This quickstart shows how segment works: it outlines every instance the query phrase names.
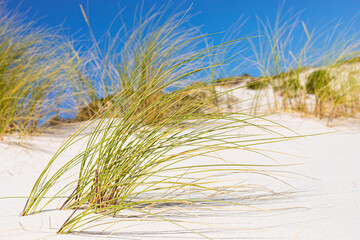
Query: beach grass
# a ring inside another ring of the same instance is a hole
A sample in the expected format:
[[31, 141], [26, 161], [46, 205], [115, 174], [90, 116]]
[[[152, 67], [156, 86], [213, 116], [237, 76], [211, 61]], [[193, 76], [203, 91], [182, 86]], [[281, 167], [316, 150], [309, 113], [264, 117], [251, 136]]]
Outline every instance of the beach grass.
[[[321, 118], [326, 118], [330, 121], [336, 117], [356, 117], [359, 112], [360, 89], [357, 84], [358, 72], [358, 60], [359, 48], [358, 33], [354, 33], [352, 29], [355, 19], [347, 23], [333, 22], [310, 30], [302, 20], [300, 13], [284, 12], [280, 10], [273, 24], [269, 19], [258, 19], [258, 30], [259, 38], [249, 40], [254, 56], [253, 62], [259, 70], [261, 78], [255, 85], [248, 87], [257, 89], [266, 95], [271, 95], [269, 105], [271, 111], [285, 110], [298, 112], [305, 116], [313, 116]], [[268, 86], [268, 88], [258, 88], [258, 86]]]
[[39, 27], [35, 27], [35, 22], [26, 22], [20, 14], [15, 12], [7, 12], [4, 8], [4, 3], [0, 3], [0, 8], [0, 79], [0, 140], [7, 134], [16, 133], [19, 138], [26, 136], [35, 132], [42, 126], [45, 126], [50, 114], [58, 114], [61, 110], [59, 105], [63, 98], [71, 98], [71, 93], [70, 88], [77, 80], [73, 70], [74, 59], [71, 48], [72, 44], [60, 31], [55, 29], [49, 30]]
[[[218, 62], [206, 61], [211, 54], [230, 43], [225, 43], [207, 48], [196, 47], [207, 35], [197, 35], [194, 29], [184, 28], [187, 12], [174, 16], [160, 24], [159, 18], [161, 14], [155, 13], [140, 21], [128, 37], [120, 53], [113, 50], [96, 58], [97, 64], [106, 68], [100, 68], [108, 94], [94, 113], [88, 116], [89, 120], [66, 141], [52, 158], [35, 183], [21, 215], [24, 216], [44, 210], [54, 202], [62, 199], [59, 209], [74, 211], [58, 230], [58, 234], [82, 231], [102, 224], [101, 219], [111, 219], [111, 224], [121, 221], [116, 217], [126, 210], [157, 217], [205, 237], [202, 233], [189, 229], [180, 222], [162, 216], [155, 208], [162, 205], [194, 205], [239, 204], [230, 201], [220, 200], [216, 196], [237, 194], [238, 190], [235, 186], [222, 188], [223, 181], [219, 175], [253, 173], [273, 177], [272, 168], [280, 166], [276, 163], [267, 165], [257, 165], [253, 163], [229, 162], [214, 153], [229, 149], [235, 149], [262, 153], [254, 146], [292, 139], [253, 122], [260, 119], [265, 120], [260, 116], [250, 115], [246, 112], [232, 112], [216, 100], [226, 93], [219, 93], [214, 90], [212, 76], [207, 76], [210, 80], [198, 83], [192, 81], [208, 69], [216, 69], [223, 61]], [[86, 138], [86, 145], [75, 156], [59, 166], [57, 162], [62, 155], [82, 138]], [[254, 127], [265, 132], [272, 132], [274, 137], [250, 136], [238, 133], [245, 127]], [[116, 46], [116, 37], [112, 46]], [[205, 157], [205, 161], [197, 161]], [[87, 130], [91, 132], [84, 135]]]
[[[60, 118], [62, 111], [68, 111], [60, 104], [72, 100], [78, 114], [70, 121], [83, 121], [81, 126], [63, 144], [53, 156], [34, 184], [21, 215], [24, 216], [40, 212], [60, 201], [56, 209], [73, 211], [57, 232], [72, 233], [122, 221], [122, 212], [127, 211], [164, 220], [206, 238], [204, 234], [188, 228], [180, 222], [164, 216], [162, 206], [178, 206], [215, 207], [219, 204], [236, 205], [241, 203], [226, 200], [228, 196], [239, 196], [239, 188], [265, 189], [265, 186], [249, 186], [245, 184], [227, 186], [222, 177], [228, 175], [257, 174], [278, 180], [278, 163], [259, 165], [241, 160], [234, 162], [220, 157], [217, 153], [230, 149], [253, 152], [265, 155], [257, 146], [301, 137], [295, 133], [291, 136], [285, 136], [267, 127], [266, 123], [285, 128], [266, 119], [258, 113], [260, 95], [267, 97], [272, 94], [270, 110], [289, 110], [331, 119], [338, 116], [355, 116], [360, 110], [358, 71], [348, 67], [358, 63], [357, 39], [332, 41], [331, 48], [316, 55], [315, 41], [323, 38], [314, 31], [309, 31], [297, 14], [284, 18], [279, 14], [273, 27], [268, 21], [258, 20], [259, 31], [256, 37], [240, 39], [229, 39], [217, 45], [208, 44], [208, 34], [201, 34], [198, 28], [188, 25], [188, 11], [164, 19], [164, 12], [150, 12], [129, 29], [125, 25], [113, 36], [105, 40], [106, 44], [98, 42], [91, 30], [90, 22], [82, 7], [80, 8], [89, 27], [93, 45], [86, 54], [81, 53], [58, 32], [38, 28], [32, 32], [33, 25], [17, 20], [18, 16], [3, 13], [0, 22], [0, 138], [10, 133], [18, 133], [20, 137], [32, 134], [43, 126], [65, 122]], [[228, 51], [243, 40], [248, 41], [255, 59], [250, 61], [260, 69], [260, 77], [251, 77], [247, 75], [241, 77], [219, 78], [226, 64], [233, 61], [232, 57], [225, 57], [220, 54]], [[227, 97], [237, 88], [247, 88], [257, 91], [252, 109], [230, 110], [229, 105], [236, 105], [241, 99], [226, 102]], [[304, 37], [296, 51], [291, 49], [293, 31], [299, 27], [303, 29]], [[72, 157], [65, 162], [59, 162], [67, 152], [83, 140], [86, 144]], [[249, 127], [271, 135], [250, 135], [242, 132]], [[216, 87], [231, 85], [228, 90], [219, 92]], [[332, 52], [334, 45], [338, 46], [336, 53]], [[266, 124], [259, 124], [259, 119]]]

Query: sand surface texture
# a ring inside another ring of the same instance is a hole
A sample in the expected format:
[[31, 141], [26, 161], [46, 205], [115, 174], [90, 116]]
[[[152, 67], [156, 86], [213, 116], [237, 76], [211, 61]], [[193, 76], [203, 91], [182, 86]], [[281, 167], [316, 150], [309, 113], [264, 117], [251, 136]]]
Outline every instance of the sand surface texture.
[[[329, 127], [317, 120], [300, 118], [287, 114], [278, 114], [268, 117], [276, 122], [280, 123], [301, 134], [328, 133], [320, 135], [299, 138], [295, 140], [258, 146], [260, 148], [270, 150], [269, 154], [280, 164], [291, 164], [302, 163], [297, 165], [277, 167], [279, 178], [286, 183], [264, 176], [248, 174], [231, 179], [231, 175], [223, 177], [228, 179], [231, 185], [252, 184], [252, 186], [260, 185], [273, 190], [273, 192], [238, 186], [237, 197], [228, 200], [243, 204], [244, 206], [225, 206], [208, 207], [180, 206], [167, 210], [164, 216], [172, 219], [193, 230], [210, 238], [219, 239], [360, 239], [360, 126], [347, 124], [336, 127]], [[24, 217], [18, 217], [26, 201], [25, 198], [0, 199], [0, 239], [147, 239], [201, 239], [201, 236], [171, 223], [162, 221], [155, 217], [147, 216], [140, 216], [132, 218], [124, 218], [107, 232], [103, 232], [97, 227], [81, 233], [57, 236], [56, 231], [71, 212], [67, 211], [50, 210]], [[71, 126], [62, 129], [59, 133], [35, 136], [25, 141], [26, 147], [14, 143], [0, 142], [0, 197], [27, 196], [34, 182], [46, 164], [61, 144], [77, 127]], [[227, 150], [218, 154], [223, 158], [240, 163], [275, 163], [271, 159], [247, 151]], [[80, 143], [61, 156], [60, 161], [66, 161], [82, 147]], [[256, 132], [256, 129], [244, 128], [244, 133]], [[290, 131], [279, 128], [278, 130], [290, 135]], [[275, 151], [289, 154], [281, 154]]]

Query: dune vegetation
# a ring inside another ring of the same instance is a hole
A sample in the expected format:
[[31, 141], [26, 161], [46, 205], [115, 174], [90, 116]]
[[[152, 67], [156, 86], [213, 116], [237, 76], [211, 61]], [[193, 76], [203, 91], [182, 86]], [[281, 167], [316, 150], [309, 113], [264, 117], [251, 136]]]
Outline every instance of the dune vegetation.
[[75, 97], [71, 89], [78, 80], [74, 67], [76, 64], [76, 60], [74, 56], [72, 43], [62, 34], [60, 30], [53, 29], [49, 30], [35, 26], [34, 22], [26, 22], [20, 14], [14, 13], [6, 12], [2, 3], [0, 7], [1, 12], [0, 23], [0, 121], [0, 140], [7, 134], [16, 132], [20, 138], [35, 132], [46, 123], [49, 114], [63, 110], [59, 106], [61, 99]]
[[[349, 22], [344, 23], [339, 21], [331, 23], [325, 26], [319, 26], [309, 30], [298, 14], [288, 12], [283, 15], [281, 9], [273, 25], [269, 20], [258, 19], [258, 34], [264, 37], [249, 40], [255, 59], [250, 60], [259, 68], [260, 76], [257, 84], [249, 83], [249, 88], [258, 89], [264, 94], [272, 96], [268, 106], [271, 111], [286, 110], [295, 111], [307, 116], [314, 116], [320, 118], [326, 118], [330, 121], [337, 117], [359, 117], [360, 107], [359, 63], [358, 59], [360, 42], [358, 37], [359, 33], [353, 32], [353, 27], [356, 22], [356, 18]], [[301, 32], [299, 37], [294, 35], [294, 31]]]
[[[110, 94], [99, 101], [104, 105], [90, 106], [95, 110], [88, 116], [92, 121], [87, 121], [72, 137], [67, 140], [50, 161], [35, 183], [22, 214], [24, 216], [41, 211], [54, 202], [63, 199], [60, 209], [74, 211], [58, 231], [59, 234], [85, 230], [94, 225], [114, 224], [125, 209], [140, 214], [148, 214], [164, 220], [158, 206], [173, 204], [179, 206], [184, 205], [209, 206], [219, 204], [237, 204], [217, 197], [221, 195], [228, 196], [237, 194], [236, 186], [221, 188], [222, 180], [215, 176], [231, 174], [251, 173], [272, 176], [271, 169], [274, 165], [257, 166], [253, 164], [227, 161], [213, 153], [228, 149], [235, 149], [260, 152], [254, 145], [287, 140], [290, 138], [275, 133], [270, 139], [260, 136], [239, 135], [237, 131], [247, 126], [255, 127], [267, 132], [271, 130], [253, 123], [259, 117], [243, 112], [233, 113], [217, 101], [227, 92], [217, 93], [211, 83], [189, 83], [201, 73], [222, 63], [210, 63], [206, 60], [214, 51], [230, 43], [225, 43], [209, 48], [200, 46], [206, 36], [200, 35], [193, 29], [183, 28], [187, 13], [176, 15], [160, 24], [158, 12], [139, 22], [130, 35], [118, 54], [116, 48], [107, 50], [106, 54], [97, 54], [96, 65], [101, 66], [102, 88]], [[88, 142], [77, 155], [65, 163], [58, 165], [57, 160], [60, 155], [83, 138]], [[194, 158], [209, 157], [214, 161], [207, 161], [194, 164]], [[181, 223], [164, 218], [165, 220], [186, 228]], [[110, 222], [97, 222], [112, 217]], [[205, 173], [207, 177], [195, 177], [201, 173]], [[117, 46], [115, 37], [111, 46]], [[89, 128], [91, 133], [83, 135]]]
[[[346, 70], [346, 77], [337, 77], [345, 75], [343, 69], [357, 66], [357, 41], [341, 42], [335, 59], [324, 53], [313, 61], [311, 46], [315, 46], [313, 39], [322, 38], [309, 31], [296, 15], [282, 24], [280, 14], [274, 29], [259, 19], [259, 37], [233, 39], [210, 47], [207, 41], [208, 35], [201, 34], [198, 28], [187, 26], [188, 12], [176, 14], [167, 19], [163, 19], [163, 12], [154, 12], [139, 20], [135, 26], [124, 34], [119, 32], [102, 44], [92, 37], [93, 47], [85, 53], [76, 50], [74, 44], [57, 32], [48, 31], [17, 20], [19, 16], [1, 12], [0, 31], [0, 137], [14, 132], [24, 136], [52, 124], [66, 122], [60, 115], [70, 109], [66, 107], [71, 101], [78, 114], [68, 121], [83, 121], [82, 126], [59, 148], [35, 183], [22, 212], [22, 216], [40, 212], [55, 203], [62, 202], [57, 209], [73, 211], [57, 233], [67, 233], [79, 231], [103, 224], [113, 224], [121, 220], [122, 212], [128, 210], [138, 214], [146, 214], [163, 219], [161, 205], [195, 205], [199, 207], [220, 204], [238, 204], [217, 196], [239, 195], [238, 186], [222, 187], [223, 181], [217, 177], [232, 174], [253, 173], [275, 178], [275, 169], [282, 166], [275, 162], [271, 165], [259, 165], [240, 162], [230, 162], [215, 154], [227, 149], [236, 149], [264, 154], [256, 145], [289, 140], [300, 136], [295, 133], [291, 136], [284, 136], [263, 125], [257, 125], [256, 120], [266, 121], [262, 115], [256, 113], [258, 98], [254, 98], [253, 113], [247, 109], [236, 111], [229, 110], [229, 105], [242, 101], [233, 97], [230, 104], [227, 97], [234, 89], [246, 87], [267, 94], [271, 92], [275, 98], [271, 110], [288, 109], [321, 117], [354, 116], [359, 112], [359, 85], [357, 68]], [[219, 68], [234, 59], [218, 56], [232, 46], [244, 41], [249, 43], [255, 59], [244, 59], [258, 67], [261, 73], [259, 77], [242, 76], [229, 78], [213, 79]], [[297, 53], [289, 50], [292, 31], [300, 24], [306, 36], [304, 44]], [[67, 162], [58, 162], [60, 156], [84, 139], [87, 143]], [[272, 132], [273, 138], [239, 133], [246, 127], [254, 127], [263, 132]], [[216, 90], [230, 83], [233, 87], [225, 91]], [[179, 222], [164, 219], [190, 231]], [[82, 12], [91, 32], [90, 23], [82, 7]], [[198, 162], [194, 160], [209, 157], [212, 161]], [[206, 177], [197, 177], [201, 173], [205, 173]], [[261, 186], [245, 186], [260, 189]], [[27, 31], [33, 28], [37, 31]]]

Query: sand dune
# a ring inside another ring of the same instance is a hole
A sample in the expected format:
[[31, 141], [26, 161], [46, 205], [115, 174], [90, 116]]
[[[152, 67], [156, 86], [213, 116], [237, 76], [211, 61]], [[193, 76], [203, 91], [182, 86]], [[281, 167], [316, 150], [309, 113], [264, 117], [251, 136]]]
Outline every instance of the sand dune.
[[[206, 236], [217, 239], [360, 239], [360, 163], [360, 128], [355, 125], [343, 125], [339, 127], [329, 127], [317, 120], [300, 118], [287, 114], [276, 114], [269, 118], [284, 125], [301, 134], [328, 133], [321, 135], [311, 136], [290, 141], [265, 145], [261, 148], [290, 154], [269, 153], [281, 164], [302, 164], [286, 167], [280, 166], [276, 169], [287, 173], [279, 175], [286, 183], [260, 176], [241, 176], [249, 184], [260, 184], [275, 191], [271, 192], [238, 187], [238, 196], [244, 196], [232, 200], [252, 207], [221, 206], [209, 208], [180, 207], [167, 211], [168, 216], [181, 222], [186, 226]], [[104, 234], [97, 228], [91, 229], [82, 233], [66, 235], [56, 235], [56, 231], [71, 212], [51, 210], [24, 217], [18, 217], [25, 203], [26, 198], [14, 198], [4, 199], [3, 197], [27, 196], [35, 180], [45, 165], [61, 144], [76, 128], [76, 124], [62, 129], [60, 133], [45, 134], [26, 140], [22, 146], [4, 141], [0, 145], [0, 187], [1, 191], [0, 210], [0, 239], [152, 239], [194, 239], [202, 237], [168, 222], [161, 221], [154, 217], [126, 218]], [[271, 160], [256, 154], [234, 150], [228, 150], [218, 153], [224, 158], [235, 161], [258, 163], [269, 163]], [[71, 151], [63, 155], [61, 160], [65, 161], [77, 151]], [[238, 184], [239, 179], [227, 176], [232, 184]], [[257, 130], [249, 128], [243, 131], [249, 133]], [[285, 134], [289, 134], [288, 130], [281, 129]]]

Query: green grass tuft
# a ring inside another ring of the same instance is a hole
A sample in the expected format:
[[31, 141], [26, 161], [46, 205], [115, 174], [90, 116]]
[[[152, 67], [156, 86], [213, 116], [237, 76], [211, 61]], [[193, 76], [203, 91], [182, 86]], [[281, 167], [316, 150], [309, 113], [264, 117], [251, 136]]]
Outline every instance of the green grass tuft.
[[331, 79], [329, 71], [322, 69], [323, 70], [318, 70], [313, 72], [308, 76], [306, 85], [306, 89], [307, 93], [312, 94], [314, 94], [318, 96], [323, 95], [327, 88], [328, 89], [332, 79]]

